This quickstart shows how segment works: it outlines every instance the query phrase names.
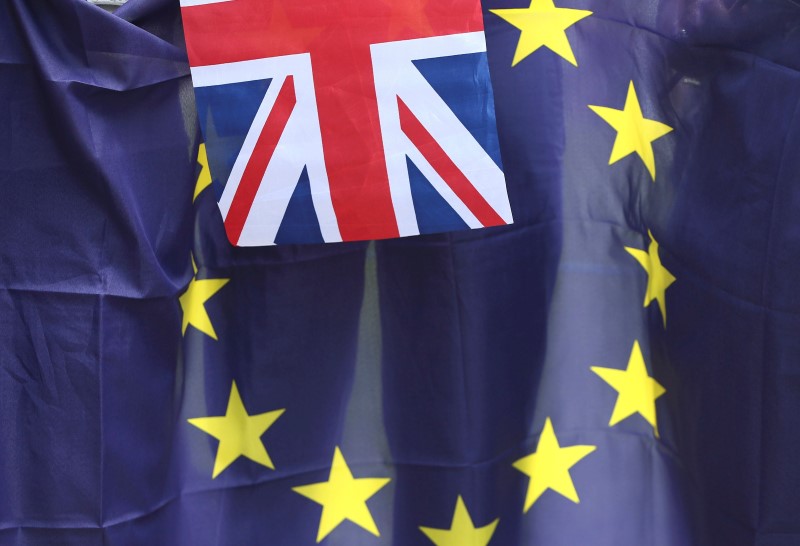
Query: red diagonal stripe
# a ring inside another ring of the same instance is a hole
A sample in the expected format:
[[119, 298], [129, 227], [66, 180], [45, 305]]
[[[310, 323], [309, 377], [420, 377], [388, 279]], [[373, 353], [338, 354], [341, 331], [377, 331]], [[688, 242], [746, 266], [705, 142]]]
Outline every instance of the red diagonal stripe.
[[406, 105], [401, 99], [397, 96], [401, 129], [435, 170], [484, 227], [502, 225], [506, 223], [478, 191]]
[[288, 76], [282, 86], [257, 141], [252, 154], [248, 161], [239, 184], [232, 200], [231, 206], [225, 219], [225, 229], [230, 242], [234, 245], [238, 244], [243, 228], [268, 165], [296, 103], [295, 89], [292, 76]]

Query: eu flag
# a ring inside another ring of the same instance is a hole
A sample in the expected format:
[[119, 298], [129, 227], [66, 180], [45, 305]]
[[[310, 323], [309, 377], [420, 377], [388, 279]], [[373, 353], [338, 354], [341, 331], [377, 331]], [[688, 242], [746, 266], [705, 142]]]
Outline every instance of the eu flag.
[[[132, 0], [113, 14], [79, 0], [10, 0], [0, 5], [0, 508], [0, 545], [361, 546], [792, 546], [800, 543], [800, 335], [800, 5], [793, 1], [655, 0], [486, 0], [481, 7], [499, 148], [514, 225], [382, 241], [239, 248], [231, 245], [217, 202], [221, 159], [197, 138], [209, 110], [196, 114], [177, 1]], [[393, 9], [395, 29], [442, 14], [446, 2], [381, 0]], [[447, 224], [455, 214], [447, 200], [433, 201], [425, 221]], [[425, 174], [409, 168], [421, 192], [434, 195]], [[291, 212], [302, 226], [303, 206]]]

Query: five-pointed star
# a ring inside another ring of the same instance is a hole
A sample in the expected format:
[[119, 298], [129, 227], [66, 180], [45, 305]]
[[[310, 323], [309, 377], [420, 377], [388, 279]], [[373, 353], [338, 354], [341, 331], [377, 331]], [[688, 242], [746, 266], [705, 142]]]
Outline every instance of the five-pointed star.
[[644, 163], [654, 182], [656, 177], [655, 161], [652, 142], [672, 131], [672, 128], [665, 124], [657, 121], [644, 118], [642, 112], [633, 83], [631, 80], [623, 111], [606, 107], [589, 105], [589, 108], [597, 114], [618, 132], [614, 143], [609, 161], [610, 165], [634, 152], [638, 154]]
[[197, 198], [200, 193], [212, 183], [208, 162], [206, 147], [205, 143], [200, 143], [198, 150], [197, 161], [201, 165], [201, 170], [198, 176], [194, 192], [193, 201]]
[[217, 439], [219, 443], [212, 475], [212, 479], [216, 477], [242, 455], [253, 461], [271, 469], [275, 468], [260, 438], [284, 412], [285, 408], [254, 415], [249, 415], [244, 406], [235, 381], [232, 386], [225, 416], [204, 417], [188, 419], [189, 423]]
[[492, 537], [499, 522], [499, 518], [485, 526], [476, 528], [461, 496], [459, 494], [450, 529], [439, 529], [420, 526], [420, 530], [437, 546], [487, 546]]
[[542, 432], [538, 442], [536, 452], [520, 459], [513, 463], [513, 467], [530, 477], [523, 513], [527, 512], [530, 508], [546, 490], [551, 489], [575, 503], [579, 503], [579, 498], [570, 474], [570, 468], [595, 450], [597, 446], [587, 445], [580, 445], [561, 447], [555, 434], [550, 418], [547, 418]]
[[667, 289], [676, 279], [662, 264], [658, 252], [659, 246], [652, 234], [648, 229], [648, 234], [650, 238], [650, 242], [647, 253], [646, 251], [630, 247], [625, 247], [626, 251], [630, 253], [639, 263], [644, 269], [648, 276], [648, 281], [647, 288], [644, 300], [644, 307], [646, 307], [654, 300], [656, 300], [662, 315], [664, 327], [666, 328], [667, 317], [665, 293]]
[[197, 269], [192, 258], [192, 265], [195, 274], [185, 292], [178, 298], [183, 312], [182, 329], [182, 335], [186, 333], [187, 327], [191, 325], [217, 341], [217, 336], [205, 307], [205, 303], [231, 279], [197, 279]]
[[293, 491], [322, 505], [322, 513], [317, 536], [317, 543], [321, 541], [345, 520], [349, 520], [376, 536], [381, 536], [378, 529], [367, 506], [366, 501], [374, 495], [389, 482], [390, 478], [354, 478], [339, 448], [336, 446], [328, 481], [293, 488]]
[[637, 339], [634, 343], [626, 370], [600, 367], [591, 367], [591, 370], [617, 391], [618, 395], [609, 424], [609, 426], [613, 426], [628, 417], [636, 413], [642, 415], [653, 428], [656, 438], [659, 434], [657, 426], [655, 401], [666, 392], [666, 389], [648, 374], [643, 356]]
[[532, 0], [529, 8], [499, 9], [489, 10], [502, 18], [522, 32], [512, 62], [512, 67], [516, 65], [541, 47], [546, 47], [577, 67], [577, 62], [566, 34], [566, 29], [593, 13], [590, 11], [555, 7], [553, 0]]

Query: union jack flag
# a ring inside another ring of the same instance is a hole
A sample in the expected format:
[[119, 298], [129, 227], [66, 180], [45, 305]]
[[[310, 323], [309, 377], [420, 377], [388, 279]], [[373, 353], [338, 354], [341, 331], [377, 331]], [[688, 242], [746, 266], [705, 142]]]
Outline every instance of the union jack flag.
[[498, 146], [480, 0], [193, 0], [181, 1], [193, 82], [219, 204], [230, 241], [242, 247], [287, 243], [376, 239], [508, 224], [512, 219]]

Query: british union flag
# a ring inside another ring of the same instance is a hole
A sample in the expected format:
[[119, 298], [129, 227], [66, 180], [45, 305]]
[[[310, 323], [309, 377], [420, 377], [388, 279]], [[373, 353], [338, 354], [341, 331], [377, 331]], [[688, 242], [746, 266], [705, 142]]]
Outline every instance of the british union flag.
[[182, 12], [198, 107], [219, 205], [230, 242], [242, 246], [377, 239], [507, 224], [513, 222], [498, 145], [481, 10], [479, 0], [251, 0], [182, 0]]

